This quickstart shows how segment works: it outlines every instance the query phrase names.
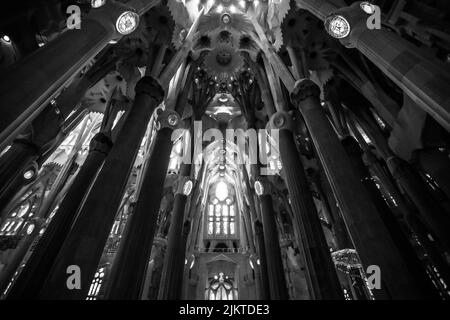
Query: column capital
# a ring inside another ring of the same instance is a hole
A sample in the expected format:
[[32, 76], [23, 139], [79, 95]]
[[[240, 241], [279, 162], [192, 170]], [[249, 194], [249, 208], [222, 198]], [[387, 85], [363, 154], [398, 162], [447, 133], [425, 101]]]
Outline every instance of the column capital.
[[136, 95], [141, 94], [145, 94], [156, 100], [158, 104], [161, 103], [164, 97], [165, 93], [163, 89], [159, 83], [154, 77], [150, 76], [145, 76], [139, 80], [136, 85], [135, 88]]
[[269, 121], [268, 128], [272, 130], [274, 129], [283, 130], [287, 130], [292, 132], [293, 128], [293, 121], [292, 117], [288, 112], [284, 111], [279, 111], [272, 115]]
[[293, 90], [290, 95], [291, 100], [294, 105], [299, 106], [300, 102], [310, 97], [313, 97], [320, 98], [320, 95], [321, 91], [319, 86], [311, 80], [309, 79], [301, 79], [296, 82]]
[[[324, 20], [325, 28], [329, 35], [339, 40], [341, 44], [348, 48], [352, 48], [356, 47], [356, 43], [361, 33], [369, 31], [375, 31], [368, 28], [368, 20], [372, 14], [375, 13], [375, 10], [380, 10], [379, 7], [372, 5], [374, 12], [365, 12], [363, 6], [366, 1], [364, 2], [355, 2], [349, 6], [340, 8], [330, 13]], [[334, 20], [337, 19], [348, 26], [347, 34], [338, 35], [333, 32], [331, 28]]]
[[139, 24], [139, 15], [134, 7], [128, 5], [128, 4], [115, 1], [108, 1], [106, 4], [98, 8], [91, 10], [88, 15], [86, 19], [94, 21], [102, 25], [105, 29], [112, 28], [114, 29], [115, 37], [119, 38], [126, 33], [124, 33], [118, 30], [118, 20], [123, 14], [128, 12], [136, 14], [136, 26], [128, 31], [127, 29], [127, 34], [135, 30]]

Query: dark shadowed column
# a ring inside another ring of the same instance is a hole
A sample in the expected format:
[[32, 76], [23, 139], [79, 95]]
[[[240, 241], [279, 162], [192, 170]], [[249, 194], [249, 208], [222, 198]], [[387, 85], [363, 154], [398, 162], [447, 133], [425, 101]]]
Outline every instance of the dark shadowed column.
[[422, 54], [418, 47], [401, 36], [385, 27], [368, 29], [367, 24], [370, 15], [360, 8], [361, 1], [354, 2], [351, 6], [340, 8], [329, 0], [297, 0], [297, 6], [309, 11], [321, 20], [328, 21], [339, 15], [349, 23], [350, 34], [339, 40], [346, 47], [356, 48], [397, 85], [421, 108], [429, 114], [448, 131], [450, 127], [450, 99], [448, 93], [448, 89], [450, 85], [450, 76], [444, 63], [435, 58], [431, 58], [427, 55]]
[[173, 144], [171, 140], [172, 133], [179, 122], [179, 115], [174, 111], [167, 110], [163, 112], [158, 118], [160, 127], [155, 138], [154, 145], [148, 163], [135, 209], [127, 223], [126, 233], [121, 241], [119, 251], [113, 265], [105, 295], [105, 299], [136, 300], [142, 296], [142, 291], [144, 284], [146, 271], [150, 257], [160, 204], [162, 198], [165, 178], [167, 174], [167, 170], [171, 151]]
[[259, 220], [254, 222], [257, 244], [258, 248], [259, 264], [260, 270], [261, 284], [260, 289], [261, 287], [260, 298], [262, 300], [270, 300], [270, 291], [268, 275], [267, 266], [267, 260], [264, 241], [264, 236], [263, 225]]
[[292, 132], [292, 120], [289, 114], [284, 112], [278, 112], [271, 117], [271, 127], [275, 129], [279, 129], [279, 147], [281, 159], [283, 166], [285, 180], [288, 190], [292, 209], [294, 216], [294, 223], [300, 237], [299, 244], [301, 244], [305, 259], [306, 274], [312, 297], [319, 300], [324, 299], [343, 299], [342, 291], [337, 277], [336, 272], [324, 234], [320, 220], [309, 187], [300, 157], [297, 151]]
[[402, 257], [407, 263], [409, 272], [414, 276], [417, 285], [420, 289], [429, 299], [434, 298], [438, 298], [436, 289], [432, 286], [431, 281], [424, 268], [421, 264], [411, 244], [406, 237], [394, 215], [387, 205], [370, 174], [367, 168], [364, 164], [361, 157], [362, 151], [356, 141], [353, 137], [348, 137], [342, 140], [342, 143], [351, 163], [355, 173], [361, 181], [371, 200], [375, 206], [380, 216], [390, 233]]
[[39, 49], [5, 71], [0, 79], [0, 108], [2, 115], [0, 119], [0, 145], [20, 133], [47, 104], [62, 87], [67, 84], [71, 77], [79, 71], [107, 45], [110, 40], [122, 36], [116, 29], [116, 22], [123, 13], [132, 9], [115, 1], [109, 1], [103, 7], [91, 10], [90, 14], [85, 18], [82, 17], [80, 29], [67, 30], [47, 45]]
[[389, 232], [366, 191], [355, 173], [347, 155], [326, 116], [320, 104], [320, 89], [314, 82], [305, 79], [297, 82], [294, 90], [291, 94], [291, 99], [301, 112], [310, 133], [318, 155], [324, 169], [342, 213], [348, 230], [365, 269], [371, 265], [379, 266], [383, 275], [381, 289], [373, 290], [375, 297], [382, 299], [411, 299], [428, 298], [417, 285], [415, 278], [408, 270], [408, 262], [404, 260]]
[[183, 236], [183, 228], [186, 202], [188, 197], [192, 191], [192, 187], [193, 181], [189, 180], [191, 164], [183, 164], [180, 174], [178, 189], [175, 196], [174, 205], [168, 235], [168, 242], [164, 262], [158, 299], [161, 300], [179, 300], [181, 296], [182, 283], [183, 277], [186, 246], [186, 242]]
[[89, 187], [94, 179], [106, 156], [112, 147], [112, 143], [109, 137], [103, 133], [98, 133], [91, 139], [89, 153], [85, 161], [81, 167], [67, 193], [60, 205], [55, 215], [44, 233], [26, 264], [19, 277], [15, 282], [7, 297], [9, 299], [35, 299], [41, 288], [69, 231], [75, 219], [77, 211]]
[[[155, 79], [151, 77], [144, 77], [137, 84], [135, 89], [136, 95], [133, 105], [125, 121], [114, 145], [106, 159], [104, 164], [80, 210], [77, 219], [59, 252], [49, 276], [39, 296], [42, 299], [84, 299], [88, 292], [91, 282], [95, 273], [107, 239], [114, 221], [115, 216], [120, 205], [125, 188], [143, 137], [154, 109], [159, 105], [165, 93]], [[67, 268], [72, 265], [78, 266], [81, 271], [81, 289], [68, 290], [66, 283], [68, 275]]]
[[267, 270], [267, 275], [269, 283], [270, 293], [270, 300], [288, 300], [289, 298], [285, 277], [284, 269], [281, 256], [281, 252], [277, 226], [271, 195], [271, 187], [267, 180], [259, 176], [255, 182], [255, 191], [258, 197], [260, 203], [264, 240], [265, 254]]

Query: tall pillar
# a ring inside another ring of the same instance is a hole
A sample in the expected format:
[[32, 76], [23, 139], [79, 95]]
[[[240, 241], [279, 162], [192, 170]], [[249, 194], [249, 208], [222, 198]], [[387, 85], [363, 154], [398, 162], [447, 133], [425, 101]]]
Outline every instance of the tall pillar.
[[19, 63], [12, 66], [0, 80], [0, 110], [2, 114], [0, 121], [0, 145], [6, 143], [23, 130], [32, 120], [36, 115], [40, 113], [59, 90], [78, 72], [107, 45], [110, 40], [118, 38], [122, 35], [116, 29], [116, 22], [122, 13], [133, 9], [125, 5], [114, 1], [109, 1], [99, 9], [92, 9], [89, 15], [81, 20], [81, 28], [69, 30], [63, 33], [47, 45], [34, 52], [25, 58]]
[[440, 204], [433, 200], [426, 188], [424, 188], [423, 182], [419, 175], [411, 169], [409, 164], [395, 156], [390, 156], [386, 162], [393, 177], [399, 183], [422, 214], [421, 218], [429, 228], [437, 239], [434, 239], [442, 245], [447, 252], [450, 252], [450, 233], [448, 232], [450, 225], [450, 217], [441, 206]]
[[[376, 125], [372, 123], [373, 119], [369, 118], [367, 114], [363, 113], [357, 108], [352, 108], [352, 112], [357, 115], [357, 119], [350, 118], [349, 125], [353, 128], [352, 131], [359, 135], [355, 127], [354, 121], [356, 120], [376, 146], [377, 150], [387, 164], [389, 171], [401, 189], [402, 194], [406, 194], [412, 203], [417, 209], [420, 216], [414, 217], [415, 213], [409, 214], [408, 221], [420, 228], [414, 229], [417, 233], [421, 228], [417, 222], [422, 221], [433, 234], [433, 242], [439, 243], [440, 247], [449, 252], [450, 244], [450, 237], [447, 231], [450, 225], [449, 217], [445, 213], [445, 209], [437, 202], [432, 200], [433, 198], [430, 192], [427, 188], [422, 178], [413, 169], [410, 164], [394, 155], [390, 149], [386, 140]], [[404, 212], [411, 212], [410, 206], [403, 205], [403, 201], [399, 193], [397, 200], [400, 207], [405, 208]], [[423, 230], [419, 232], [425, 231], [424, 235], [428, 238], [429, 231]], [[394, 188], [390, 188], [390, 192], [396, 193]], [[363, 143], [362, 136], [358, 138]], [[371, 157], [366, 157], [369, 162]]]
[[134, 211], [127, 223], [127, 231], [120, 243], [119, 251], [114, 261], [105, 294], [105, 298], [115, 300], [135, 300], [140, 298], [145, 279], [145, 275], [149, 260], [163, 191], [165, 176], [166, 178], [169, 159], [173, 144], [171, 140], [172, 133], [179, 122], [179, 116], [175, 111], [167, 110], [162, 113], [158, 118], [160, 125], [148, 163]]
[[0, 210], [4, 207], [15, 193], [27, 182], [22, 179], [17, 179], [18, 175], [22, 174], [31, 161], [38, 159], [43, 163], [45, 155], [49, 155], [66, 137], [69, 132], [71, 127], [75, 126], [84, 117], [84, 111], [77, 110], [83, 117], [76, 117], [74, 121], [67, 118], [75, 108], [88, 89], [94, 85], [111, 71], [115, 65], [116, 58], [112, 56], [110, 51], [106, 51], [94, 64], [85, 75], [73, 81], [55, 100], [55, 104], [48, 104], [46, 108], [31, 122], [31, 128], [21, 133], [21, 135], [13, 141], [10, 148], [0, 160], [0, 180], [5, 182], [0, 189]]
[[78, 208], [98, 171], [112, 146], [112, 142], [108, 136], [100, 132], [93, 137], [90, 143], [90, 149], [87, 157], [76, 176], [66, 195], [59, 206], [57, 211], [26, 264], [13, 286], [8, 295], [7, 299], [36, 299], [41, 288], [69, 231], [75, 219]]
[[424, 268], [421, 264], [411, 244], [406, 237], [398, 222], [382, 197], [380, 192], [376, 186], [367, 168], [361, 159], [362, 151], [356, 141], [353, 137], [348, 137], [342, 140], [342, 144], [348, 156], [355, 173], [359, 178], [387, 228], [398, 249], [403, 259], [408, 263], [408, 267], [421, 291], [430, 298], [437, 298], [437, 291], [431, 286], [431, 281]]
[[158, 299], [161, 300], [179, 300], [181, 296], [183, 277], [186, 246], [186, 240], [183, 236], [183, 226], [186, 202], [188, 197], [192, 191], [193, 182], [189, 178], [191, 164], [183, 164], [181, 171], [181, 177], [175, 197], [174, 204], [168, 235], [168, 242], [164, 262]]
[[427, 56], [422, 55], [418, 48], [394, 32], [391, 32], [388, 28], [372, 29], [367, 28], [367, 21], [370, 16], [361, 9], [359, 0], [348, 7], [340, 8], [328, 0], [300, 0], [296, 2], [300, 8], [305, 9], [324, 21], [337, 15], [341, 16], [348, 21], [350, 28], [349, 35], [339, 40], [344, 46], [357, 48], [363, 54], [395, 83], [416, 103], [446, 129], [450, 131], [450, 99], [447, 94], [450, 86], [450, 75], [443, 64], [436, 59], [432, 59]]
[[332, 224], [333, 232], [335, 236], [337, 244], [340, 249], [353, 248], [353, 245], [349, 236], [337, 204], [329, 183], [324, 175], [323, 168], [319, 167], [319, 172], [315, 172], [312, 178], [315, 184], [318, 189], [321, 196], [322, 200], [327, 207], [331, 215]]
[[[60, 250], [47, 280], [38, 297], [44, 299], [84, 299], [87, 295], [92, 280], [96, 270], [124, 192], [135, 159], [152, 113], [162, 100], [164, 95], [163, 90], [154, 78], [146, 76], [137, 83], [135, 100], [118, 136], [116, 141], [107, 158], [80, 210], [77, 219]], [[69, 265], [76, 265], [80, 267], [81, 273], [81, 290], [69, 290], [66, 285], [68, 275], [66, 271]]]
[[[431, 229], [426, 227], [425, 219], [420, 216], [419, 212], [410, 206], [415, 202], [408, 204], [400, 191], [386, 171], [372, 153], [363, 138], [359, 133], [352, 118], [347, 119], [350, 128], [364, 152], [363, 159], [371, 171], [372, 175], [375, 175], [379, 180], [383, 188], [394, 198], [399, 210], [402, 214], [404, 220], [414, 234], [417, 236], [421, 246], [425, 249], [429, 258], [439, 271], [439, 273], [446, 283], [450, 283], [450, 276], [448, 264], [445, 262], [441, 251], [442, 247], [438, 245], [440, 239], [432, 239], [429, 235]], [[377, 131], [372, 130], [367, 122], [359, 122], [363, 127], [364, 130], [375, 144], [378, 149], [384, 147], [379, 145], [383, 137], [379, 135]], [[380, 152], [384, 158], [388, 158], [389, 151], [386, 146], [386, 151]], [[428, 214], [421, 213], [425, 216], [431, 216]], [[398, 181], [399, 185], [401, 186], [402, 181]], [[404, 165], [404, 169], [409, 167]], [[421, 193], [428, 194], [422, 191]]]
[[375, 297], [382, 299], [413, 299], [426, 298], [425, 294], [421, 291], [409, 269], [408, 262], [404, 260], [372, 202], [361, 183], [357, 177], [341, 144], [326, 116], [320, 104], [320, 88], [310, 80], [305, 79], [297, 82], [294, 90], [291, 94], [292, 103], [300, 109], [313, 141], [318, 157], [322, 164], [344, 218], [347, 228], [364, 267], [375, 265], [379, 266], [383, 273], [381, 289], [374, 290]]
[[288, 300], [289, 298], [285, 277], [284, 269], [282, 261], [277, 225], [271, 195], [271, 188], [269, 182], [260, 177], [255, 182], [255, 188], [260, 204], [263, 230], [264, 234], [264, 243], [268, 278], [270, 291], [270, 298], [273, 300]]
[[14, 195], [27, 180], [22, 179], [23, 175], [27, 170], [27, 167], [35, 161], [38, 157], [38, 148], [27, 141], [16, 140], [9, 150], [2, 156], [0, 158], [0, 181], [2, 182], [0, 188], [0, 211], [5, 207]]
[[432, 178], [438, 185], [442, 191], [447, 197], [450, 201], [450, 159], [448, 151], [446, 152], [442, 152], [436, 148], [437, 149], [420, 150], [417, 156], [418, 162], [425, 172], [431, 176]]
[[[63, 119], [58, 109], [49, 104], [45, 110], [35, 118], [31, 124], [31, 129], [20, 136], [12, 143], [10, 149], [0, 159], [0, 181], [2, 181], [0, 188], [0, 209], [2, 209], [2, 205], [6, 205], [9, 198], [3, 195], [12, 193], [22, 186], [26, 180], [22, 180], [22, 184], [15, 184], [14, 181], [19, 175], [23, 175], [24, 171], [31, 162], [37, 160], [40, 155], [54, 144], [58, 135], [61, 134], [61, 128]], [[10, 188], [16, 189], [10, 192]]]
[[267, 260], [265, 247], [264, 240], [264, 233], [262, 223], [258, 220], [254, 222], [256, 236], [256, 240], [258, 248], [259, 263], [260, 271], [261, 282], [260, 289], [261, 289], [260, 294], [260, 300], [270, 300], [270, 289], [268, 275], [267, 264]]
[[289, 114], [285, 112], [278, 112], [271, 117], [271, 128], [279, 130], [279, 149], [284, 172], [285, 181], [288, 189], [292, 209], [294, 216], [294, 228], [297, 228], [300, 237], [299, 242], [305, 257], [306, 276], [310, 287], [310, 292], [313, 299], [343, 299], [342, 291], [337, 277], [335, 268], [331, 258], [330, 252], [323, 232], [322, 227], [309, 187], [301, 160], [296, 147], [292, 132], [292, 120]]

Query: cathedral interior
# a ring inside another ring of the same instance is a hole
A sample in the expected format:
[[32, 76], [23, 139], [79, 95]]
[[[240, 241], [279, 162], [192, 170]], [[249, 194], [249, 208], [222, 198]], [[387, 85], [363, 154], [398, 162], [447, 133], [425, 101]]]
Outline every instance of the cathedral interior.
[[0, 300], [312, 300], [446, 300], [450, 298], [450, 8], [449, 0], [39, 0], [2, 3], [0, 32]]

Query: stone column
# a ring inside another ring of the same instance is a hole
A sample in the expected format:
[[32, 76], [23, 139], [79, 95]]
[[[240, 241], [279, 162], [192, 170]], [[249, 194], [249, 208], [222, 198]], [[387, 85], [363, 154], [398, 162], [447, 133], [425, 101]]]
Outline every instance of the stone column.
[[114, 1], [109, 1], [103, 7], [91, 10], [90, 14], [81, 21], [81, 28], [66, 31], [47, 45], [34, 52], [25, 58], [19, 63], [12, 66], [0, 80], [0, 103], [2, 116], [0, 120], [0, 142], [8, 141], [22, 131], [32, 120], [36, 115], [40, 113], [59, 90], [70, 81], [71, 77], [78, 72], [107, 45], [110, 40], [119, 38], [121, 34], [116, 30], [116, 22], [120, 15], [134, 9]]
[[309, 187], [301, 160], [297, 151], [292, 132], [292, 120], [289, 114], [285, 112], [278, 112], [273, 115], [270, 121], [270, 128], [279, 130], [279, 149], [284, 172], [285, 182], [288, 189], [291, 205], [294, 216], [294, 228], [297, 228], [300, 237], [299, 241], [305, 258], [306, 276], [309, 284], [311, 295], [313, 299], [343, 299], [342, 291], [337, 277], [336, 272], [322, 228], [321, 224]]
[[[55, 259], [55, 263], [38, 298], [47, 299], [84, 299], [87, 294], [118, 209], [137, 153], [154, 109], [159, 105], [164, 96], [163, 90], [153, 77], [143, 77], [136, 86], [136, 95], [135, 100], [114, 145], [107, 158], [80, 210], [77, 219]], [[69, 290], [66, 285], [67, 275], [66, 270], [69, 265], [76, 265], [80, 267], [81, 273], [81, 290]]]
[[442, 245], [447, 252], [450, 252], [450, 233], [448, 232], [450, 225], [450, 218], [440, 204], [432, 199], [429, 192], [425, 187], [422, 180], [418, 174], [411, 169], [410, 165], [401, 159], [391, 155], [386, 162], [393, 177], [404, 190], [421, 213], [421, 218], [432, 232], [437, 239], [435, 240]]
[[105, 294], [105, 299], [135, 300], [140, 298], [144, 283], [146, 270], [150, 256], [165, 180], [167, 173], [169, 159], [173, 144], [171, 140], [172, 133], [179, 122], [179, 116], [175, 111], [167, 110], [158, 117], [159, 129], [155, 138], [153, 149], [149, 159], [148, 163], [134, 211], [127, 223], [127, 231], [121, 241], [119, 250], [114, 262]]
[[266, 259], [267, 275], [269, 281], [270, 295], [271, 300], [288, 300], [289, 298], [285, 277], [284, 269], [281, 256], [281, 251], [275, 215], [271, 195], [271, 190], [269, 182], [260, 176], [255, 183], [255, 188], [260, 204], [263, 230], [264, 234], [264, 243]]
[[411, 244], [405, 235], [398, 221], [387, 205], [371, 176], [368, 169], [364, 164], [361, 157], [362, 151], [356, 141], [353, 137], [348, 137], [342, 140], [342, 144], [348, 156], [356, 176], [357, 175], [368, 194], [395, 243], [402, 258], [407, 262], [409, 270], [414, 277], [415, 282], [420, 289], [429, 299], [434, 298], [438, 298], [436, 289], [432, 287], [431, 281], [424, 268], [421, 264]]
[[39, 148], [33, 144], [25, 140], [16, 140], [9, 150], [0, 158], [0, 181], [2, 182], [0, 188], [0, 210], [3, 209], [10, 199], [15, 193], [26, 181], [25, 179], [21, 179], [20, 175], [23, 175], [29, 165], [35, 161], [38, 157]]
[[[411, 223], [411, 227], [419, 227], [414, 231], [424, 234], [426, 239], [431, 230], [434, 239], [428, 239], [427, 242], [431, 241], [439, 244], [442, 250], [449, 251], [450, 245], [450, 236], [447, 231], [450, 225], [449, 217], [445, 214], [445, 210], [440, 203], [434, 201], [422, 178], [414, 170], [410, 164], [394, 155], [390, 149], [385, 138], [377, 127], [367, 115], [356, 108], [352, 108], [352, 112], [355, 113], [356, 118], [351, 117], [349, 123], [352, 128], [352, 131], [357, 133], [354, 122], [356, 120], [376, 147], [378, 152], [386, 163], [390, 173], [397, 183], [401, 190], [397, 193], [394, 188], [389, 188], [389, 191], [398, 195], [396, 200], [399, 205], [408, 216], [407, 220]], [[418, 213], [405, 203], [400, 192], [408, 197], [413, 205], [417, 208]], [[366, 160], [374, 162], [371, 158], [369, 153]], [[428, 231], [419, 225], [422, 223], [427, 227]], [[362, 136], [357, 139], [364, 143]], [[378, 177], [382, 178], [381, 173]]]
[[424, 55], [420, 49], [397, 34], [383, 27], [379, 29], [369, 29], [366, 24], [370, 16], [361, 9], [359, 0], [348, 7], [340, 8], [327, 0], [298, 0], [297, 5], [301, 8], [307, 10], [322, 20], [338, 15], [344, 17], [350, 25], [351, 30], [349, 35], [339, 41], [347, 47], [357, 48], [363, 54], [395, 83], [414, 101], [446, 129], [450, 131], [450, 99], [448, 95], [448, 89], [450, 85], [450, 75], [442, 62]]
[[365, 269], [370, 265], [378, 265], [383, 273], [381, 289], [372, 291], [377, 299], [413, 299], [426, 298], [425, 294], [421, 291], [409, 269], [408, 264], [403, 258], [367, 193], [356, 175], [340, 142], [326, 116], [320, 104], [320, 88], [310, 80], [305, 79], [297, 82], [294, 90], [291, 94], [292, 103], [300, 109], [309, 131], [316, 149], [317, 155], [322, 164], [344, 218], [347, 228]]
[[183, 236], [183, 226], [185, 211], [186, 201], [192, 190], [185, 189], [189, 187], [192, 189], [193, 183], [189, 178], [191, 164], [183, 164], [181, 175], [179, 182], [178, 189], [175, 196], [174, 204], [168, 235], [168, 242], [164, 262], [158, 299], [161, 300], [179, 300], [181, 296], [184, 269], [184, 265], [186, 246], [186, 240]]
[[99, 169], [112, 146], [112, 142], [108, 136], [100, 132], [93, 137], [90, 143], [90, 149], [87, 157], [76, 176], [66, 195], [59, 206], [57, 211], [26, 264], [13, 286], [8, 295], [7, 299], [36, 299], [41, 288], [69, 231], [71, 226], [75, 220], [77, 210]]
[[260, 300], [270, 300], [270, 291], [268, 275], [267, 266], [267, 260], [265, 247], [264, 242], [264, 236], [263, 225], [258, 219], [254, 224], [255, 232], [256, 233], [259, 261], [260, 272], [261, 282], [260, 289], [261, 287], [260, 296]]
[[31, 129], [20, 136], [12, 143], [10, 149], [0, 159], [0, 181], [2, 181], [0, 188], [0, 207], [7, 204], [8, 198], [5, 194], [14, 194], [23, 184], [27, 182], [26, 179], [20, 180], [23, 183], [13, 183], [19, 175], [23, 175], [30, 163], [38, 159], [40, 155], [50, 148], [55, 144], [57, 136], [61, 133], [61, 128], [63, 120], [59, 110], [51, 105], [48, 105], [46, 109], [33, 120], [31, 124]]

